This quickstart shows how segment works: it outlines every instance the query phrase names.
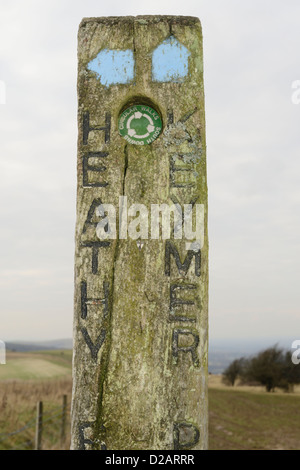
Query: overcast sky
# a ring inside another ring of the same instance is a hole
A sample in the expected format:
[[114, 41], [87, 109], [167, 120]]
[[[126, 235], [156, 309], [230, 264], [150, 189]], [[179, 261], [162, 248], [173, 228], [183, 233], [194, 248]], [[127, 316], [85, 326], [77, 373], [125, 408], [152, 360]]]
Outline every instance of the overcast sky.
[[289, 337], [300, 338], [299, 304], [300, 222], [300, 104], [293, 103], [293, 83], [300, 79], [300, 2], [296, 0], [187, 0], [178, 3], [159, 0], [141, 1], [47, 0], [0, 0], [0, 80], [6, 85], [6, 104], [0, 104], [0, 225], [0, 340], [41, 340], [71, 337], [73, 317], [73, 271], [76, 181], [77, 103], [76, 89], [77, 71], [77, 30], [82, 17], [151, 14], [187, 15], [199, 17], [203, 27], [209, 198], [210, 280], [210, 338]]

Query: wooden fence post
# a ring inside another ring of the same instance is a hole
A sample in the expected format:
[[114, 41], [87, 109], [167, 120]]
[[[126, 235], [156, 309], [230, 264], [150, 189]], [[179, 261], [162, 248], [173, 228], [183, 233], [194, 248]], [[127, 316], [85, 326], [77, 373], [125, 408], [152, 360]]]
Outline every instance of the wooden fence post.
[[61, 443], [62, 445], [65, 439], [66, 420], [67, 416], [67, 395], [63, 395], [62, 413], [61, 428]]
[[43, 402], [39, 401], [40, 402], [37, 402], [36, 424], [35, 443], [35, 450], [41, 450], [42, 444], [42, 439], [43, 419]]

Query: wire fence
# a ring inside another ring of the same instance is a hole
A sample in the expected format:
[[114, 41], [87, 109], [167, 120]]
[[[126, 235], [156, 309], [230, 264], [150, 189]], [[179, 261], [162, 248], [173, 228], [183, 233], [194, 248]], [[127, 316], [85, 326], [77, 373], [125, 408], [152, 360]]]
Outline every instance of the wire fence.
[[34, 418], [30, 420], [22, 427], [10, 433], [0, 433], [0, 450], [40, 450], [64, 448], [67, 444], [69, 437], [70, 407], [67, 399], [67, 395], [63, 395], [61, 406], [48, 405], [40, 400], [37, 404], [36, 413]]

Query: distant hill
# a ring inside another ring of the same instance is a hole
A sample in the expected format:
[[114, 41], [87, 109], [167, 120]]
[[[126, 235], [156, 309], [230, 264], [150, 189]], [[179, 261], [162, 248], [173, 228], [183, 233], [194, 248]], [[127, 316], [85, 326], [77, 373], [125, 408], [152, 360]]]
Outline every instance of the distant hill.
[[72, 349], [72, 339], [68, 338], [67, 339], [51, 340], [47, 341], [35, 342], [6, 342], [6, 348], [8, 351], [27, 352], [34, 351], [49, 350], [68, 349]]
[[257, 354], [258, 352], [273, 346], [276, 344], [281, 348], [286, 350], [290, 350], [292, 343], [295, 338], [289, 337], [275, 338], [269, 337], [263, 338], [257, 337], [259, 338], [236, 338], [210, 339], [209, 344], [208, 367], [209, 372], [213, 374], [221, 374], [233, 360], [243, 357], [248, 357]]

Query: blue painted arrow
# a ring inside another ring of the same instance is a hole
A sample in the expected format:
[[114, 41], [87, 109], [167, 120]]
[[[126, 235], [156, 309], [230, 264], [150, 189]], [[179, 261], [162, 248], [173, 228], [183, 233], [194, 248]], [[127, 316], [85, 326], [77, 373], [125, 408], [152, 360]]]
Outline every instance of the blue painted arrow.
[[116, 50], [102, 49], [94, 59], [90, 61], [87, 67], [90, 71], [95, 72], [102, 85], [108, 87], [112, 85], [130, 83], [134, 77], [134, 59], [132, 50]]
[[188, 58], [190, 54], [187, 48], [178, 41], [174, 36], [171, 36], [165, 40], [154, 50], [152, 58], [152, 80], [160, 82], [182, 82], [188, 73]]

